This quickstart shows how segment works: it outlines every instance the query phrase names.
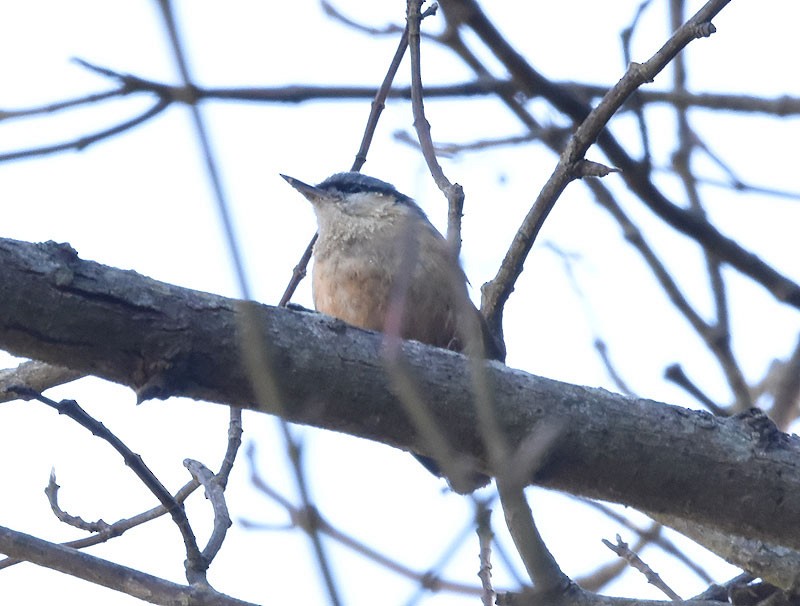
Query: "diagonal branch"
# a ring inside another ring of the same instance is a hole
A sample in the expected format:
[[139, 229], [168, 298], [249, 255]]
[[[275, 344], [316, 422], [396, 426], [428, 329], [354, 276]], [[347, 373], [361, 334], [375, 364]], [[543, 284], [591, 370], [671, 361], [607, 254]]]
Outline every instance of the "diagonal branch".
[[[524, 262], [543, 224], [558, 198], [570, 182], [579, 176], [576, 172], [587, 150], [600, 136], [607, 123], [634, 91], [643, 84], [650, 81], [687, 45], [696, 38], [710, 35], [715, 31], [709, 20], [730, 0], [712, 0], [680, 28], [673, 35], [648, 61], [642, 64], [631, 64], [623, 78], [606, 94], [601, 102], [584, 117], [585, 109], [577, 100], [570, 100], [570, 109], [580, 114], [581, 122], [560, 157], [555, 170], [543, 188], [514, 238], [495, 278], [483, 288], [483, 308], [492, 325], [499, 323], [505, 304], [522, 272]], [[473, 1], [467, 4], [474, 4], [472, 15], [477, 15], [479, 10]], [[515, 58], [527, 65], [515, 52]], [[798, 289], [798, 304], [800, 304], [800, 289]], [[475, 23], [470, 20], [470, 25], [475, 29]], [[616, 161], [615, 157], [609, 154], [612, 161]], [[486, 20], [479, 22], [486, 26]], [[554, 86], [547, 82], [547, 88]]]
[[149, 120], [165, 110], [170, 104], [170, 100], [160, 97], [151, 107], [139, 115], [115, 126], [64, 142], [39, 147], [0, 153], [0, 162], [4, 162], [39, 156], [48, 155], [65, 151], [80, 151], [97, 142], [117, 135]]
[[[407, 0], [407, 28], [411, 62], [411, 98], [415, 129], [417, 133], [421, 151], [434, 181], [448, 201], [448, 222], [447, 239], [452, 248], [454, 256], [458, 256], [461, 246], [461, 224], [464, 202], [464, 190], [458, 183], [452, 183], [446, 176], [437, 158], [431, 135], [430, 125], [425, 115], [421, 72], [420, 25], [424, 16], [421, 12], [422, 0]], [[435, 11], [438, 5], [434, 4], [425, 13]]]
[[14, 558], [22, 559], [138, 598], [151, 603], [168, 605], [181, 604], [191, 604], [195, 606], [256, 606], [250, 603], [217, 592], [205, 586], [184, 586], [71, 548], [56, 544], [0, 526], [0, 551]]
[[[633, 159], [607, 130], [602, 130], [597, 137], [597, 144], [619, 170], [628, 187], [654, 212], [677, 231], [697, 241], [701, 246], [714, 250], [722, 262], [727, 263], [765, 288], [778, 300], [800, 309], [800, 285], [776, 270], [753, 253], [720, 232], [705, 219], [672, 203], [656, 186], [637, 161]], [[557, 84], [543, 77], [508, 42], [489, 20], [475, 0], [442, 0], [441, 4], [447, 17], [454, 22], [448, 25], [453, 28], [462, 23], [468, 25], [495, 54], [511, 74], [519, 90], [528, 96], [542, 96], [576, 122], [582, 122], [589, 115], [591, 107], [580, 97], [574, 86]], [[778, 111], [780, 116], [785, 109], [780, 98], [758, 110], [746, 100], [732, 96], [723, 103], [733, 102], [737, 108], [750, 107], [750, 111]], [[708, 20], [721, 10], [730, 0], [716, 0], [706, 4], [692, 19]], [[494, 308], [490, 310], [495, 319], [493, 325], [498, 324], [500, 312], [496, 305], [500, 292], [494, 292], [490, 300]], [[670, 93], [652, 92], [652, 99], [683, 101], [675, 98]]]
[[209, 561], [200, 553], [195, 536], [187, 517], [183, 504], [177, 501], [145, 463], [142, 457], [134, 452], [102, 423], [93, 418], [75, 400], [64, 400], [57, 402], [31, 390], [21, 387], [10, 388], [24, 399], [35, 399], [55, 409], [88, 430], [94, 435], [104, 440], [122, 456], [125, 463], [160, 502], [173, 519], [183, 538], [187, 555], [186, 567], [187, 577], [193, 584], [199, 582], [205, 584], [205, 576]]

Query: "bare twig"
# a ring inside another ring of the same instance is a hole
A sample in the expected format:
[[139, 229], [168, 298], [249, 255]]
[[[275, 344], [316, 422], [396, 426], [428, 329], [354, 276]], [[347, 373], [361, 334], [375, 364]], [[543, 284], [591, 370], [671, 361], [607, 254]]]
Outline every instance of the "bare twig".
[[120, 565], [80, 551], [46, 541], [27, 534], [0, 527], [0, 551], [16, 559], [20, 559], [88, 581], [138, 598], [152, 603], [167, 604], [191, 604], [195, 606], [256, 606], [256, 605], [219, 593], [204, 584], [180, 585], [135, 569]]
[[[435, 183], [445, 196], [448, 202], [448, 221], [447, 238], [453, 250], [453, 254], [457, 257], [461, 247], [461, 219], [463, 211], [464, 197], [463, 188], [458, 184], [450, 183], [436, 157], [436, 152], [431, 138], [430, 125], [425, 116], [421, 72], [420, 41], [420, 25], [422, 18], [421, 10], [422, 0], [407, 0], [407, 25], [411, 62], [411, 97], [414, 126], [418, 136], [421, 151]], [[433, 4], [427, 11], [435, 11], [437, 5]]]
[[670, 598], [675, 601], [680, 601], [683, 599], [667, 585], [637, 554], [630, 550], [629, 546], [622, 539], [618, 533], [616, 537], [617, 544], [614, 544], [604, 538], [602, 542], [619, 556], [627, 561], [630, 565], [644, 574], [648, 582], [658, 588]]
[[[484, 297], [483, 307], [489, 318], [502, 317], [502, 310], [522, 270], [523, 264], [541, 227], [558, 198], [569, 182], [576, 178], [575, 166], [584, 156], [589, 147], [600, 135], [606, 124], [631, 94], [643, 84], [652, 80], [687, 44], [701, 35], [709, 35], [713, 30], [709, 20], [727, 4], [729, 0], [712, 0], [674, 34], [651, 59], [642, 64], [632, 64], [618, 84], [608, 91], [601, 102], [586, 116], [583, 105], [574, 100], [570, 101], [574, 113], [580, 116], [581, 122], [560, 158], [557, 167], [543, 188], [516, 235], [495, 278], [482, 289]], [[617, 156], [608, 155], [612, 161], [624, 171], [632, 162], [623, 163], [616, 160]], [[474, 2], [470, 2], [473, 17], [482, 13]], [[526, 75], [531, 76], [533, 71], [525, 64], [520, 69], [526, 68]], [[474, 19], [469, 22], [471, 27], [476, 27]], [[800, 288], [798, 288], [798, 304], [800, 304]], [[515, 55], [517, 63], [523, 60]], [[544, 80], [536, 74], [537, 80]], [[485, 19], [481, 24], [487, 26]]]
[[303, 254], [293, 270], [292, 276], [279, 302], [279, 307], [283, 307], [287, 306], [293, 295], [300, 283], [305, 277], [307, 272], [307, 267], [313, 254], [314, 246], [318, 237], [316, 232], [310, 240]]
[[[583, 589], [587, 591], [597, 592], [625, 572], [629, 567], [626, 561], [619, 558], [614, 558], [613, 560], [586, 575], [574, 579], [575, 583]], [[644, 534], [640, 534], [639, 538], [631, 551], [638, 552], [646, 546], [650, 541], [650, 537]], [[661, 528], [660, 524], [654, 522], [651, 527], [654, 529], [654, 534], [658, 533], [657, 529]]]
[[[633, 110], [637, 121], [643, 151], [641, 163], [642, 169], [649, 172], [652, 166], [652, 157], [650, 145], [650, 138], [644, 114], [644, 103], [641, 89], [637, 89], [630, 97], [628, 104]], [[630, 25], [621, 32], [620, 36], [622, 45], [624, 65], [629, 65], [634, 61], [631, 52], [631, 42], [635, 31], [641, 17], [644, 12], [651, 3], [652, 0], [643, 0], [638, 6]], [[604, 90], [602, 94], [606, 94]]]
[[103, 424], [92, 417], [73, 400], [64, 400], [57, 402], [38, 393], [19, 386], [13, 390], [23, 397], [37, 400], [57, 410], [60, 414], [64, 414], [96, 436], [104, 440], [122, 456], [126, 464], [158, 499], [170, 514], [182, 535], [187, 554], [186, 568], [190, 583], [204, 583], [207, 565], [200, 552], [193, 532], [182, 504], [176, 501], [173, 496], [146, 465], [140, 455], [133, 452], [115, 435], [106, 428]]
[[240, 408], [230, 407], [229, 412], [228, 445], [219, 470], [216, 476], [216, 481], [222, 486], [223, 490], [226, 486], [242, 441], [242, 412]]
[[[468, 142], [459, 143], [453, 142], [443, 142], [435, 143], [435, 149], [438, 156], [443, 157], [453, 157], [461, 153], [487, 150], [487, 149], [506, 146], [521, 145], [544, 139], [547, 140], [566, 139], [572, 130], [561, 127], [549, 127], [540, 129], [535, 133], [495, 138], [489, 138]], [[417, 138], [413, 137], [407, 132], [403, 130], [397, 130], [393, 136], [395, 140], [413, 147], [419, 150], [419, 143]]]
[[675, 544], [666, 537], [661, 531], [662, 527], [661, 523], [655, 523], [645, 530], [634, 524], [625, 516], [618, 513], [606, 505], [602, 503], [588, 499], [580, 499], [585, 504], [598, 510], [608, 517], [636, 534], [644, 540], [644, 544], [651, 543], [656, 545], [666, 553], [678, 560], [698, 576], [703, 581], [710, 584], [713, 580], [710, 574], [691, 558], [678, 549]]
[[[461, 185], [451, 183], [444, 173], [437, 159], [430, 132], [430, 126], [424, 112], [420, 49], [420, 22], [424, 15], [420, 13], [422, 0], [407, 0], [407, 18], [410, 54], [411, 58], [412, 108], [414, 119], [414, 126], [417, 132], [420, 148], [433, 178], [439, 188], [445, 195], [448, 201], [448, 223], [447, 238], [454, 255], [458, 256], [461, 245], [461, 222], [464, 200], [464, 193]], [[471, 368], [472, 381], [476, 396], [475, 401], [476, 410], [480, 419], [481, 434], [488, 453], [491, 469], [498, 470], [508, 456], [504, 438], [493, 413], [492, 395], [483, 366], [485, 355], [480, 327], [476, 324], [467, 331], [468, 342], [465, 349], [472, 361]], [[460, 318], [470, 318], [469, 310], [456, 310]], [[425, 12], [430, 13], [436, 10], [436, 3]], [[494, 331], [494, 335], [499, 338], [501, 331]]]
[[4, 110], [0, 109], [0, 121], [5, 120], [34, 117], [44, 114], [56, 113], [68, 109], [100, 102], [126, 94], [119, 88], [107, 91], [64, 100], [48, 104], [16, 110]]
[[491, 526], [491, 516], [492, 510], [486, 506], [481, 502], [476, 502], [477, 509], [476, 514], [477, 529], [476, 530], [479, 541], [479, 558], [480, 564], [478, 576], [481, 581], [482, 591], [481, 599], [484, 606], [492, 606], [495, 598], [495, 592], [492, 585], [491, 576], [492, 565], [491, 562], [492, 544], [494, 537]]
[[[715, 178], [701, 175], [697, 175], [696, 179], [699, 184], [704, 185], [732, 190], [742, 193], [747, 193], [764, 194], [772, 197], [793, 200], [800, 200], [800, 192], [772, 187], [768, 187], [742, 181], [734, 181]], [[659, 168], [659, 172], [672, 173], [673, 168]]]
[[635, 395], [619, 373], [612, 362], [608, 353], [608, 348], [604, 340], [600, 338], [594, 338], [594, 347], [598, 354], [608, 374], [616, 388], [622, 393], [628, 395]]
[[[45, 491], [53, 511], [60, 520], [75, 526], [96, 533], [91, 536], [63, 543], [64, 546], [78, 549], [102, 543], [119, 536], [131, 529], [168, 513], [167, 507], [160, 505], [137, 515], [110, 523], [99, 520], [95, 522], [84, 522], [80, 517], [71, 515], [60, 508], [57, 498], [59, 487], [55, 480], [55, 474], [51, 473], [50, 481]], [[215, 477], [215, 482], [224, 488], [227, 483], [241, 440], [241, 409], [231, 407], [228, 437], [228, 446], [219, 471]], [[183, 503], [200, 485], [196, 480], [192, 480], [175, 493], [174, 498], [177, 503]], [[0, 561], [0, 569], [19, 563], [20, 559], [6, 558]], [[22, 364], [39, 364], [58, 370], [59, 368], [36, 362], [29, 362]], [[14, 398], [19, 397], [17, 393]]]
[[32, 157], [48, 155], [64, 151], [80, 151], [97, 142], [114, 136], [141, 124], [156, 116], [169, 106], [170, 100], [163, 98], [158, 98], [155, 104], [138, 116], [113, 127], [61, 143], [15, 151], [0, 153], [0, 162], [9, 161]]
[[515, 545], [531, 580], [543, 596], [562, 593], [570, 584], [570, 580], [561, 570], [539, 533], [523, 491], [523, 485], [498, 475], [497, 486], [507, 525]]
[[208, 542], [202, 553], [203, 557], [209, 564], [216, 556], [223, 543], [231, 524], [224, 493], [224, 486], [219, 482], [217, 477], [205, 466], [196, 460], [186, 459], [183, 464], [189, 471], [194, 479], [204, 487], [206, 498], [211, 502], [214, 515], [213, 529]]
[[[699, 335], [704, 339], [710, 350], [715, 356], [725, 376], [735, 399], [734, 410], [744, 410], [752, 405], [749, 388], [742, 371], [737, 362], [730, 345], [730, 330], [727, 297], [720, 259], [711, 249], [704, 247], [703, 253], [709, 278], [709, 284], [716, 311], [716, 322], [712, 325], [702, 322], [703, 330], [698, 330]], [[683, 184], [690, 206], [697, 215], [705, 217], [705, 211], [702, 205], [696, 179], [691, 170], [691, 157], [698, 140], [690, 125], [686, 108], [676, 107], [678, 134], [678, 148], [673, 155], [673, 165]], [[673, 61], [673, 89], [679, 93], [686, 90], [686, 66], [683, 54], [678, 54]], [[670, 14], [672, 29], [678, 29], [684, 20], [684, 0], [670, 0]]]
[[56, 481], [55, 469], [51, 469], [49, 480], [45, 492], [49, 503], [53, 512], [60, 521], [76, 528], [90, 532], [97, 533], [108, 532], [110, 525], [101, 519], [93, 522], [88, 522], [84, 520], [79, 516], [70, 515], [59, 506], [58, 501], [58, 492], [60, 488]]
[[[742, 113], [761, 113], [781, 117], [800, 114], [800, 98], [785, 96], [770, 98], [764, 98], [738, 94], [726, 93], [695, 93], [687, 91], [678, 92], [673, 90], [640, 90], [636, 91], [639, 100], [648, 104], [666, 103], [672, 106], [677, 106], [689, 108], [703, 108]], [[561, 82], [555, 84], [560, 88], [568, 90], [582, 97], [595, 98], [604, 96], [610, 87], [606, 85], [597, 85], [574, 82]]]
[[[294, 104], [314, 101], [364, 99], [374, 98], [375, 87], [352, 85], [316, 85], [296, 84], [272, 87], [188, 87], [150, 80], [130, 74], [123, 74], [97, 66], [93, 66], [107, 71], [106, 76], [121, 80], [121, 85], [115, 89], [39, 106], [8, 110], [0, 109], [0, 121], [49, 114], [140, 92], [157, 93], [176, 103], [194, 103], [200, 100], [237, 101], [266, 103]], [[788, 96], [770, 98], [730, 93], [711, 93], [677, 92], [670, 90], [640, 90], [635, 93], [643, 104], [665, 104], [690, 108], [702, 108], [740, 113], [758, 113], [778, 117], [800, 115], [800, 98]], [[464, 98], [493, 95], [505, 96], [517, 93], [518, 87], [513, 80], [495, 78], [486, 70], [477, 80], [451, 84], [425, 86], [425, 97], [430, 98]], [[571, 81], [558, 81], [555, 86], [587, 100], [601, 97], [607, 93], [610, 86]], [[397, 85], [388, 90], [387, 99], [410, 100], [412, 87]], [[443, 36], [438, 39], [449, 46], [453, 43]], [[522, 120], [530, 127], [530, 116]], [[630, 111], [627, 102], [620, 110]]]
[[543, 426], [523, 440], [513, 455], [504, 464], [496, 478], [497, 487], [508, 529], [530, 579], [543, 599], [561, 594], [571, 585], [571, 581], [561, 570], [538, 531], [532, 513], [525, 497], [524, 488], [528, 481], [539, 468], [553, 445], [563, 433], [563, 427], [560, 423]]
[[[403, 577], [425, 586], [443, 591], [467, 595], [479, 595], [482, 590], [476, 586], [452, 581], [431, 575], [430, 571], [426, 572], [417, 571], [389, 557], [333, 526], [316, 511], [316, 525], [319, 531], [340, 544], [365, 557], [371, 561]], [[242, 522], [255, 530], [274, 529], [282, 530], [291, 527], [298, 527], [308, 533], [307, 527], [299, 523], [304, 517], [300, 509], [295, 507], [289, 500], [268, 484], [257, 471], [255, 463], [255, 448], [251, 445], [246, 449], [251, 471], [250, 480], [255, 487], [286, 510], [291, 520], [291, 524], [273, 525], [267, 526], [249, 521]], [[460, 533], [455, 544], [459, 545], [472, 529], [473, 523], [471, 519], [469, 526]]]
[[321, 0], [320, 5], [326, 15], [357, 31], [375, 36], [395, 34], [404, 30], [403, 28], [395, 25], [389, 25], [382, 27], [375, 27], [366, 25], [358, 22], [346, 16], [340, 11], [330, 2], [326, 0]]
[[[671, 203], [640, 169], [639, 163], [630, 156], [607, 130], [598, 135], [598, 143], [617, 167], [623, 171], [623, 176], [633, 191], [669, 225], [717, 252], [722, 259], [769, 290], [778, 300], [800, 308], [800, 286], [718, 231], [707, 222]], [[491, 23], [475, 0], [462, 0], [456, 3], [448, 1], [442, 2], [451, 30], [463, 23], [468, 25], [493, 51], [513, 76], [521, 92], [525, 94], [543, 96], [576, 121], [584, 121], [591, 108], [568, 86], [561, 86], [546, 79], [536, 72]], [[688, 36], [708, 33], [702, 25], [724, 8], [728, 1], [708, 2], [681, 30]], [[484, 307], [493, 330], [498, 325], [500, 313], [495, 305], [495, 297], [484, 296]], [[655, 93], [665, 100], [669, 94]], [[667, 55], [659, 54], [659, 60], [668, 59]], [[598, 90], [593, 93], [598, 95], [604, 92]], [[520, 114], [518, 106], [514, 112]], [[744, 106], [750, 106], [745, 100]]]
[[719, 416], [730, 416], [731, 412], [720, 406], [709, 397], [691, 381], [679, 364], [672, 364], [664, 371], [664, 377], [682, 388], [694, 397], [712, 413]]
[[[159, 504], [158, 506], [132, 517], [123, 519], [110, 524], [104, 529], [90, 536], [75, 540], [62, 543], [63, 546], [78, 549], [102, 543], [121, 535], [132, 528], [136, 527], [166, 514], [167, 510], [164, 506]], [[183, 503], [200, 485], [193, 480], [183, 486], [174, 496], [176, 502]], [[20, 562], [19, 558], [8, 557], [0, 561], [0, 570], [14, 565]]]
[[360, 146], [351, 169], [353, 171], [360, 171], [367, 158], [367, 154], [380, 117], [385, 106], [385, 102], [406, 50], [408, 46], [408, 29], [406, 28], [402, 33], [398, 46], [382, 83], [375, 94]]

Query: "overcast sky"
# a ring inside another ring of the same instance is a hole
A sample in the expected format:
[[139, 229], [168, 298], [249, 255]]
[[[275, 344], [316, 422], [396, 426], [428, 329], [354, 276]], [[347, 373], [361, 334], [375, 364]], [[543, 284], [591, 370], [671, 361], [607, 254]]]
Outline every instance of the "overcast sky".
[[[176, 105], [141, 127], [83, 150], [0, 165], [0, 183], [5, 209], [0, 236], [24, 240], [69, 242], [83, 258], [136, 271], [163, 281], [233, 297], [240, 296], [208, 178], [186, 107]], [[580, 184], [571, 184], [545, 227], [504, 314], [510, 367], [584, 385], [613, 387], [591, 345], [596, 336], [606, 339], [632, 387], [643, 396], [688, 406], [695, 403], [661, 378], [665, 365], [678, 360], [694, 369], [713, 398], [728, 399], [723, 378], [683, 321], [669, 310], [650, 276], [620, 237], [617, 229]], [[351, 166], [371, 103], [363, 100], [292, 105], [208, 102], [202, 106], [255, 300], [275, 305], [316, 225], [309, 205], [278, 176], [282, 172], [312, 183]], [[277, 2], [176, 2], [178, 21], [196, 83], [205, 86], [281, 86], [291, 84], [379, 84], [395, 49], [396, 37], [365, 37], [325, 17], [315, 1]], [[20, 109], [110, 89], [114, 84], [70, 60], [76, 58], [149, 79], [177, 83], [177, 74], [155, 1], [4, 1], [0, 28], [0, 109]], [[313, 494], [327, 519], [420, 571], [433, 566], [471, 519], [469, 503], [447, 493], [406, 454], [341, 435], [301, 428]], [[80, 536], [54, 519], [42, 491], [54, 466], [66, 509], [87, 519], [113, 521], [154, 506], [154, 499], [104, 443], [37, 403], [0, 404], [0, 448], [7, 498], [0, 499], [0, 524], [55, 541]], [[539, 71], [550, 78], [612, 85], [625, 73], [618, 33], [629, 24], [639, 1], [505, 2], [483, 3], [498, 26]], [[690, 45], [689, 85], [692, 90], [768, 95], [800, 95], [796, 67], [800, 5], [794, 0], [731, 3], [714, 22], [719, 33]], [[176, 489], [189, 479], [180, 461], [191, 456], [216, 469], [226, 446], [227, 409], [175, 399], [136, 405], [131, 391], [92, 378], [52, 390], [51, 398], [75, 398], [140, 453], [168, 487]], [[492, 278], [516, 228], [557, 161], [538, 144], [460, 155], [442, 162], [449, 177], [466, 188], [463, 261], [478, 302], [480, 285]], [[307, 542], [299, 532], [252, 532], [236, 523], [241, 517], [270, 524], [286, 524], [286, 513], [250, 488], [246, 461], [241, 458], [227, 494], [235, 525], [208, 578], [219, 591], [264, 604], [288, 598], [297, 604], [324, 603]], [[742, 178], [751, 183], [800, 191], [796, 157], [799, 121], [753, 116], [743, 121], [696, 111], [694, 126]], [[713, 189], [707, 199], [715, 222], [795, 279], [800, 279], [796, 258], [797, 202]], [[544, 536], [567, 573], [576, 577], [611, 557], [600, 541], [624, 530], [560, 495], [533, 489], [533, 506]], [[796, 312], [773, 306], [758, 287], [730, 275], [737, 351], [751, 380], [760, 376], [772, 358], [791, 349], [800, 326]], [[416, 150], [393, 139], [394, 132], [414, 133], [409, 104], [389, 102], [363, 172], [390, 181], [417, 200], [443, 231], [447, 210]], [[143, 112], [154, 101], [142, 94], [34, 119], [0, 122], [0, 151], [35, 148], [103, 129]], [[0, 595], [9, 603], [139, 604], [137, 600], [27, 564], [0, 571]], [[522, 126], [492, 98], [425, 103], [436, 141], [466, 142], [522, 133]], [[170, 521], [164, 519], [90, 552], [183, 583], [182, 542]], [[333, 545], [331, 552], [346, 604], [407, 603], [415, 586]], [[700, 309], [711, 309], [697, 249], [655, 225], [653, 218], [625, 194], [619, 177], [605, 179], [636, 219], [650, 229], [653, 242]], [[281, 440], [272, 419], [250, 413], [245, 419], [246, 440], [256, 445], [259, 468], [272, 485], [294, 499]], [[651, 2], [634, 37], [634, 60], [646, 60], [667, 38], [667, 2]], [[463, 82], [473, 76], [451, 53], [429, 43], [423, 47], [423, 76], [427, 84]], [[406, 3], [341, 1], [336, 6], [357, 21], [377, 26], [402, 23]], [[674, 146], [674, 118], [667, 108], [653, 108], [655, 163], [666, 166]], [[704, 582], [653, 550], [650, 562], [685, 597], [703, 590]], [[472, 536], [444, 572], [453, 579], [476, 581], [477, 546]], [[675, 538], [721, 582], [736, 571], [681, 539]], [[662, 598], [631, 572], [611, 589], [627, 596]], [[198, 494], [188, 506], [201, 538], [209, 530], [210, 510]], [[612, 131], [635, 152], [639, 146], [633, 122], [624, 116], [612, 124]], [[547, 242], [573, 254], [579, 290]], [[541, 121], [564, 121], [539, 100], [529, 103]], [[439, 604], [467, 604], [465, 597], [434, 595], [424, 601]], [[309, 283], [303, 283], [294, 300], [312, 308]], [[658, 184], [681, 201], [677, 183], [664, 176]], [[698, 168], [714, 178], [723, 174], [711, 162], [700, 160]], [[499, 587], [512, 581], [499, 562], [494, 571]], [[424, 28], [438, 32], [444, 20], [433, 16]], [[764, 306], [759, 322], [749, 321], [752, 306]], [[666, 72], [651, 87], [668, 87]], [[501, 535], [503, 519], [496, 511], [494, 522]], [[405, 63], [397, 81], [408, 82]], [[589, 159], [605, 160], [592, 149]]]

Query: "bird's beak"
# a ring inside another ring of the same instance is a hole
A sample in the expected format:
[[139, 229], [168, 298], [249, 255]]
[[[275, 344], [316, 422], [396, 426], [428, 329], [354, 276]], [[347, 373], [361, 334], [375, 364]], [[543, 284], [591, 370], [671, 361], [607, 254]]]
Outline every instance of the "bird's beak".
[[299, 180], [289, 176], [281, 174], [280, 176], [285, 179], [288, 183], [312, 203], [331, 197], [329, 193], [314, 186], [305, 183]]

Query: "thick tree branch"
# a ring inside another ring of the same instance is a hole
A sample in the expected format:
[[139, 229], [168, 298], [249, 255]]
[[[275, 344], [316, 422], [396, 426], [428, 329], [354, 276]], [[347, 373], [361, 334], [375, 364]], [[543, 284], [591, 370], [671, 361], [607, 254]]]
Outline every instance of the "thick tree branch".
[[[427, 455], [390, 384], [381, 356], [381, 336], [353, 328], [325, 316], [249, 304], [158, 282], [136, 274], [81, 260], [68, 245], [27, 243], [0, 238], [0, 346], [12, 353], [63, 365], [132, 387], [142, 399], [180, 395], [275, 413], [269, 402], [257, 406], [241, 354], [236, 318], [243, 305], [249, 305], [261, 324], [287, 420], [340, 431]], [[722, 420], [705, 413], [544, 379], [488, 361], [485, 371], [494, 390], [497, 420], [511, 449], [542, 427], [563, 427], [533, 481], [545, 486], [700, 522], [718, 530], [799, 549], [800, 531], [794, 522], [800, 517], [800, 439], [780, 433], [768, 419], [757, 412]], [[433, 412], [457, 453], [474, 459], [490, 474], [474, 409], [468, 361], [460, 355], [408, 341], [402, 350]]]

